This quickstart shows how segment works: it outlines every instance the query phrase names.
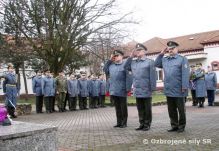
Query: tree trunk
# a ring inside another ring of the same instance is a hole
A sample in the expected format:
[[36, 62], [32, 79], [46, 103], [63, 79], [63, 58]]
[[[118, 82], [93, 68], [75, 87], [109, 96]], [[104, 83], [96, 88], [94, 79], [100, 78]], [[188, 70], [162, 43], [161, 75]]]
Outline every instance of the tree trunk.
[[25, 97], [24, 95], [25, 100], [27, 100], [27, 96], [28, 92], [27, 83], [25, 71], [24, 61], [23, 63], [22, 66], [22, 72], [24, 81], [25, 91]]

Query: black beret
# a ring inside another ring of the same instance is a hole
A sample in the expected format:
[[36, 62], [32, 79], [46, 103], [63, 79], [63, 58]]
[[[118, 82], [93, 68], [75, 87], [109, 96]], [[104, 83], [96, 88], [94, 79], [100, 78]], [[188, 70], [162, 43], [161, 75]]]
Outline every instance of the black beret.
[[168, 41], [167, 44], [168, 47], [170, 47], [174, 48], [179, 46], [179, 44], [177, 42], [173, 41]]
[[81, 71], [80, 74], [82, 75], [86, 75], [86, 72], [85, 71]]
[[114, 50], [113, 53], [113, 55], [122, 55], [123, 57], [124, 53], [120, 50]]
[[197, 65], [202, 66], [202, 63], [196, 63], [196, 66], [199, 66]]
[[146, 47], [142, 44], [138, 43], [137, 45], [136, 43], [136, 50], [138, 51], [139, 50], [143, 50], [147, 51], [147, 47]]

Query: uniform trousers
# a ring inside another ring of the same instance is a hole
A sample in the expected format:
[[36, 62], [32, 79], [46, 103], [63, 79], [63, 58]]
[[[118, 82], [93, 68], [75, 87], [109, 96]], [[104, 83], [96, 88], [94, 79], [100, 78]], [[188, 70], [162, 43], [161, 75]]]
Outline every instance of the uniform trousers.
[[127, 97], [116, 96], [112, 96], [112, 98], [114, 101], [115, 108], [116, 112], [117, 121], [117, 125], [126, 126], [127, 124], [128, 113], [127, 104]]
[[87, 109], [87, 97], [85, 97], [79, 96], [79, 107], [81, 110], [86, 109]]
[[66, 93], [64, 92], [59, 92], [58, 96], [57, 94], [58, 103], [57, 101], [59, 110], [60, 110], [64, 111], [64, 102], [65, 104]]
[[97, 96], [93, 96], [92, 95], [91, 100], [90, 108], [97, 108], [97, 105], [99, 97]]
[[198, 104], [196, 96], [196, 90], [191, 90], [192, 99], [193, 103], [193, 106], [196, 106]]
[[76, 110], [77, 102], [77, 97], [76, 96], [74, 97], [70, 97], [69, 95], [69, 110], [74, 111], [72, 110]]
[[105, 107], [105, 95], [100, 95], [99, 97], [100, 107]]
[[53, 111], [52, 112], [53, 98], [55, 97], [51, 96], [45, 96], [44, 98], [44, 102], [47, 114], [48, 113], [52, 113]]
[[184, 102], [185, 97], [168, 97], [167, 95], [167, 102], [168, 110], [171, 126], [173, 128], [175, 128], [184, 129], [186, 125], [186, 115], [185, 111], [186, 113], [185, 106], [185, 100]]
[[43, 95], [39, 96], [36, 96], [36, 113], [42, 113], [43, 101]]
[[208, 104], [210, 106], [212, 106], [214, 104], [215, 96], [215, 90], [207, 90]]
[[140, 127], [149, 127], [151, 126], [152, 118], [152, 98], [150, 97], [146, 98], [136, 98], [137, 107], [138, 111], [139, 119]]

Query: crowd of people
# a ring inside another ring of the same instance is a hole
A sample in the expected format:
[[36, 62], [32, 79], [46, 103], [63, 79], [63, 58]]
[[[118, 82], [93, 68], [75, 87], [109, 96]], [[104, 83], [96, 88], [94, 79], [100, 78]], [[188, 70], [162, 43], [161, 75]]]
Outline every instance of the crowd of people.
[[[36, 96], [36, 113], [42, 113], [43, 100], [45, 105], [46, 113], [50, 113], [55, 112], [55, 102], [57, 102], [58, 112], [65, 112], [67, 103], [70, 111], [77, 111], [77, 104], [79, 104], [79, 109], [81, 110], [98, 108], [99, 107], [105, 107], [105, 102], [106, 82], [103, 74], [98, 77], [94, 75], [87, 76], [85, 72], [81, 72], [80, 76], [72, 74], [67, 78], [62, 70], [57, 77], [53, 77], [53, 74], [47, 69], [44, 76], [41, 71], [38, 71], [36, 75], [32, 81], [33, 92]], [[89, 101], [86, 99], [89, 98]]]
[[[146, 57], [147, 49], [143, 44], [137, 44], [129, 57], [124, 59], [124, 53], [120, 50], [114, 50], [109, 60], [105, 63], [104, 68], [105, 75], [103, 74], [97, 77], [96, 75], [90, 75], [88, 78], [85, 71], [78, 75], [72, 74], [67, 78], [62, 70], [56, 78], [49, 70], [44, 71], [44, 75], [41, 71], [38, 71], [32, 81], [33, 92], [36, 97], [36, 113], [43, 113], [43, 103], [44, 101], [46, 114], [55, 112], [55, 104], [57, 104], [58, 112], [65, 112], [67, 103], [68, 102], [70, 112], [71, 111], [76, 111], [78, 103], [80, 111], [81, 110], [93, 109], [101, 107], [105, 107], [105, 96], [107, 91], [109, 91], [110, 97], [113, 101], [115, 106], [117, 122], [114, 128], [123, 128], [127, 127], [128, 110], [127, 107], [127, 95], [131, 90], [136, 99], [136, 103], [139, 119], [139, 126], [136, 130], [148, 131], [150, 129], [152, 120], [152, 92], [156, 90], [156, 68], [162, 68], [164, 73], [164, 94], [166, 97], [171, 128], [167, 132], [172, 132], [176, 131], [180, 133], [184, 131], [186, 125], [185, 100], [188, 95], [188, 91], [190, 88], [194, 106], [204, 107], [205, 97], [208, 96], [208, 106], [214, 106], [215, 92], [217, 85], [217, 78], [216, 73], [212, 71], [212, 69], [209, 65], [207, 73], [202, 68], [202, 64], [200, 63], [190, 66], [187, 58], [178, 53], [178, 43], [174, 41], [168, 41], [164, 50], [162, 50], [155, 60]], [[9, 114], [13, 117], [17, 117], [14, 113], [16, 102], [16, 96], [19, 91], [19, 86], [17, 83], [16, 76], [13, 72], [13, 66], [9, 65], [8, 68], [8, 73], [3, 76], [5, 80], [3, 84], [4, 90], [6, 94], [6, 104]], [[105, 74], [107, 78], [107, 82], [106, 83]]]
[[193, 105], [193, 106], [197, 106], [201, 108], [204, 107], [205, 98], [207, 95], [208, 101], [208, 106], [212, 106], [214, 105], [215, 97], [215, 92], [217, 88], [217, 77], [216, 73], [212, 71], [212, 67], [210, 66], [207, 67], [207, 71], [204, 70], [201, 63], [197, 63], [196, 65], [192, 65], [190, 66], [191, 70], [190, 75], [190, 88], [192, 97]]

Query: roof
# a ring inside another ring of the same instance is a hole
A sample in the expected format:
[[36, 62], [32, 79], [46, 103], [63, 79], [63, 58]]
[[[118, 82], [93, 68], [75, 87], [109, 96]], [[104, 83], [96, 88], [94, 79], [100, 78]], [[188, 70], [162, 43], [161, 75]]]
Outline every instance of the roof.
[[[166, 43], [171, 40], [176, 41], [179, 45], [179, 52], [193, 51], [196, 50], [203, 50], [204, 48], [203, 44], [204, 45], [210, 43], [215, 43], [219, 42], [219, 30], [215, 30], [213, 31], [205, 32], [192, 34], [183, 36], [175, 37], [166, 39], [158, 38], [160, 37], [155, 37], [143, 43], [148, 49], [148, 54], [154, 54], [158, 53], [162, 50], [166, 48]], [[131, 51], [135, 46], [136, 45], [131, 46], [129, 42], [129, 45], [126, 45], [129, 47], [129, 51]], [[127, 51], [127, 48], [126, 49]]]

